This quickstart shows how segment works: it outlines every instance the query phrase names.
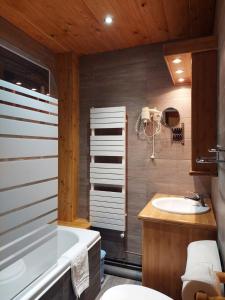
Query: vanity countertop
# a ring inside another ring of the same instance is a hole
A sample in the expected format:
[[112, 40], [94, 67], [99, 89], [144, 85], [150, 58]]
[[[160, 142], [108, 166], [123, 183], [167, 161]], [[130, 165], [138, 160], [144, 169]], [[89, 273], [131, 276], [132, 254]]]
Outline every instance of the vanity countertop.
[[169, 223], [175, 223], [179, 224], [195, 226], [200, 228], [211, 229], [217, 229], [217, 226], [214, 214], [212, 207], [212, 204], [210, 199], [205, 199], [205, 203], [211, 207], [210, 211], [206, 213], [202, 214], [191, 214], [187, 215], [183, 214], [171, 213], [165, 212], [153, 207], [152, 202], [155, 198], [166, 197], [177, 197], [177, 195], [169, 195], [156, 193], [152, 198], [147, 204], [141, 211], [138, 215], [138, 218], [144, 221], [158, 222]]

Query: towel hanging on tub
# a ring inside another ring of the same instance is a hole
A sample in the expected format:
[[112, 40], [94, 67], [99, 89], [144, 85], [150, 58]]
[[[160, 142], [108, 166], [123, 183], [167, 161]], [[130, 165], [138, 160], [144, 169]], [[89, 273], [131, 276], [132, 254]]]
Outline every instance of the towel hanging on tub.
[[86, 245], [81, 243], [77, 243], [77, 244], [64, 254], [63, 257], [69, 259], [71, 267], [71, 278], [74, 291], [74, 292], [78, 298], [79, 298], [83, 291], [87, 289], [89, 286], [89, 268], [88, 255], [88, 251]]

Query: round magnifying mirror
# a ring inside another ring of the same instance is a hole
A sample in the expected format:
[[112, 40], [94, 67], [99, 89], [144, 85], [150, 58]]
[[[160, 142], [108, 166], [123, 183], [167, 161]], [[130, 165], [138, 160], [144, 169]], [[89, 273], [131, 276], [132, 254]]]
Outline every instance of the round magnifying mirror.
[[170, 128], [174, 127], [178, 125], [180, 121], [180, 117], [179, 112], [177, 109], [170, 107], [168, 108], [166, 108], [162, 113], [161, 123], [165, 126]]

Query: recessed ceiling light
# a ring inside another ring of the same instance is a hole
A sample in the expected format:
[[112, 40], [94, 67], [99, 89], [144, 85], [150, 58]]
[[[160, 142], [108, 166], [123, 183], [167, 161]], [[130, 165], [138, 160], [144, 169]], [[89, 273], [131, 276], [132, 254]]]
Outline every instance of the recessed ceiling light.
[[178, 82], [184, 82], [184, 78], [180, 78], [179, 77]]
[[104, 18], [104, 23], [108, 25], [112, 24], [113, 20], [112, 16], [108, 15]]
[[184, 71], [180, 69], [178, 70], [176, 70], [175, 73], [178, 74], [182, 74]]
[[36, 91], [37, 89], [36, 88], [32, 88], [32, 91]]
[[22, 85], [22, 83], [18, 81], [18, 82], [15, 83], [18, 85]]
[[182, 60], [179, 58], [177, 58], [172, 61], [174, 64], [179, 64]]

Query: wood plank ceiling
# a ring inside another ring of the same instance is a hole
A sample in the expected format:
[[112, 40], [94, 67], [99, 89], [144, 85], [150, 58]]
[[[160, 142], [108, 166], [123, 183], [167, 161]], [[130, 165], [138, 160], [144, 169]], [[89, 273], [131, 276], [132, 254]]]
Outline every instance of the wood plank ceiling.
[[[213, 28], [216, 0], [63, 0], [0, 0], [0, 15], [38, 41], [57, 53], [69, 51], [73, 51], [80, 55], [126, 48], [144, 44], [163, 42], [172, 40], [204, 36], [212, 34]], [[104, 24], [104, 17], [108, 14], [113, 15], [113, 23], [111, 26]]]

